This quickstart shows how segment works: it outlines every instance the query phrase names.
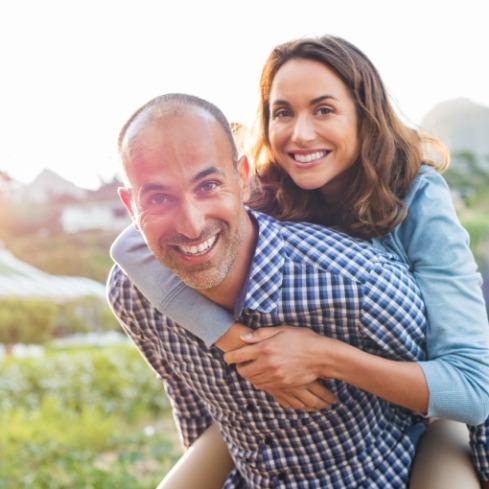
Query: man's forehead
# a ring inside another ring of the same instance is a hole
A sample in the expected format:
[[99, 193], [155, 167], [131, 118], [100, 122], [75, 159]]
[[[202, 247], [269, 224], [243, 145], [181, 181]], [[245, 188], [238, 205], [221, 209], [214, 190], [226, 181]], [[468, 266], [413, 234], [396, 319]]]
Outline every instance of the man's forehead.
[[181, 118], [201, 123], [217, 122], [213, 116], [203, 109], [199, 107], [190, 105], [182, 105], [177, 103], [168, 102], [149, 108], [136, 116], [127, 128], [123, 142], [123, 146], [127, 145], [130, 141], [142, 134], [149, 131], [160, 130], [164, 129], [165, 125], [170, 125], [172, 120]]

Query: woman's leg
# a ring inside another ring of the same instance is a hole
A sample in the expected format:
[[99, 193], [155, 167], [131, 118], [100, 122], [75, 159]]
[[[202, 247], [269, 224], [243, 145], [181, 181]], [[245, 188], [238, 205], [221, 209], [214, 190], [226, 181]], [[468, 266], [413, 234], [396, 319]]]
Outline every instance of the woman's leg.
[[470, 460], [468, 430], [464, 424], [445, 420], [438, 420], [429, 424], [426, 432], [420, 440], [413, 465], [409, 489], [480, 489], [480, 484], [473, 466]]
[[213, 425], [205, 431], [183, 455], [175, 465], [160, 483], [156, 489], [221, 489], [229, 473], [232, 469], [234, 465], [227, 448], [216, 425]]

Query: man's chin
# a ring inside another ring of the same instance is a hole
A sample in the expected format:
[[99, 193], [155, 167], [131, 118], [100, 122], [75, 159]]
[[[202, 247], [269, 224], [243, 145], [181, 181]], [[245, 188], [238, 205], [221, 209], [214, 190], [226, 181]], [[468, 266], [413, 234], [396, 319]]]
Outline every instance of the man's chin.
[[165, 256], [163, 260], [163, 256], [157, 257], [160, 262], [169, 269], [186, 285], [191, 288], [199, 290], [211, 289], [217, 287], [226, 279], [230, 267], [226, 266], [227, 260], [221, 261], [214, 259], [200, 265], [189, 266], [185, 264], [181, 264], [178, 259], [174, 259], [174, 257]]
[[186, 276], [179, 276], [183, 283], [189, 287], [193, 289], [200, 290], [204, 290], [213, 288], [219, 285], [223, 281], [215, 278], [207, 277], [199, 277], [184, 275]]
[[221, 274], [216, 273], [212, 273], [208, 270], [196, 271], [191, 272], [185, 271], [180, 271], [173, 269], [174, 272], [180, 279], [184, 284], [191, 288], [199, 290], [211, 289], [217, 286], [222, 282], [225, 277], [222, 277]]

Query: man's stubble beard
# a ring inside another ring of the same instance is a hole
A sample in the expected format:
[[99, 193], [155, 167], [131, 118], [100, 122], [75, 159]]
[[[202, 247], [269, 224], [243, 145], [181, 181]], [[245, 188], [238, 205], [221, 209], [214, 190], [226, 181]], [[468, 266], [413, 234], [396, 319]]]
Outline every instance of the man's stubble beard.
[[175, 260], [172, 253], [164, 253], [168, 246], [161, 242], [158, 250], [152, 250], [154, 255], [164, 266], [172, 271], [185, 284], [189, 287], [198, 290], [210, 289], [218, 286], [227, 278], [231, 271], [245, 239], [245, 232], [246, 226], [240, 222], [239, 231], [232, 236], [227, 231], [228, 227], [221, 231], [218, 244], [229, 252], [223, 254], [220, 253], [204, 264], [197, 266], [191, 266], [184, 268], [179, 261]]

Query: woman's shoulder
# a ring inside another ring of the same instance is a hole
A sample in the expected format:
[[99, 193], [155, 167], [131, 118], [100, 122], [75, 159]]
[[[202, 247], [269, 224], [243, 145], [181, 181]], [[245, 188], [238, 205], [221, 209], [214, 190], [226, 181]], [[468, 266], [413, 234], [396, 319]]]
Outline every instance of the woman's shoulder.
[[451, 198], [449, 188], [443, 176], [432, 167], [426, 165], [422, 165], [417, 175], [414, 179], [404, 200], [405, 205], [409, 208], [413, 205], [418, 204], [426, 200], [435, 200]]

